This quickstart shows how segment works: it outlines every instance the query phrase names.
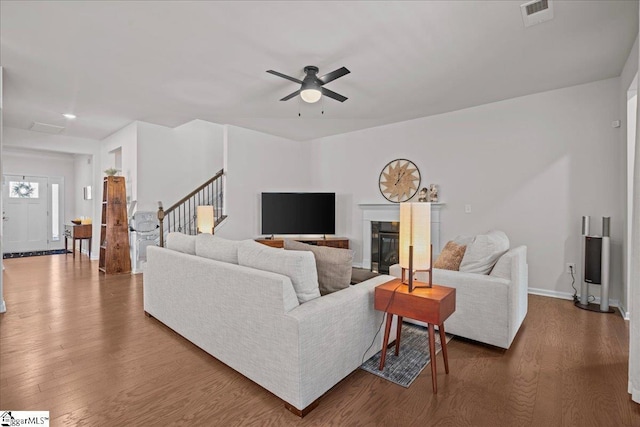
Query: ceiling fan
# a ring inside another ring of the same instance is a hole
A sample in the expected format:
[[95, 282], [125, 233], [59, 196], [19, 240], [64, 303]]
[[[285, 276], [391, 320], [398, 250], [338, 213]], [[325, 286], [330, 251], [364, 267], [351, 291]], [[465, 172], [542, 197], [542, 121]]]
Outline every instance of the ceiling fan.
[[316, 76], [319, 70], [317, 66], [307, 66], [303, 68], [306, 75], [302, 81], [296, 78], [288, 76], [273, 70], [268, 70], [267, 72], [294, 82], [301, 84], [300, 89], [284, 97], [279, 101], [286, 101], [300, 94], [302, 100], [308, 103], [316, 103], [323, 95], [341, 102], [343, 102], [349, 98], [344, 96], [323, 87], [324, 85], [345, 75], [351, 73], [346, 67], [342, 67], [321, 77]]

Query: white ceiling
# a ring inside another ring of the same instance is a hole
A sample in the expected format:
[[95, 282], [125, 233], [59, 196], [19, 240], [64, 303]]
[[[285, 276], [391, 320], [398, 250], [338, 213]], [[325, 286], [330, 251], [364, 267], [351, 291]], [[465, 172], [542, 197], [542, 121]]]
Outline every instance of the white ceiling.
[[[4, 68], [4, 125], [27, 130], [33, 121], [66, 126], [65, 135], [101, 139], [136, 119], [173, 127], [197, 118], [223, 124], [232, 124], [298, 140], [310, 139], [440, 113], [552, 89], [619, 76], [638, 32], [638, 1], [554, 1], [554, 20], [524, 29], [518, 1], [333, 2], [176, 2], [128, 1], [18, 2], [2, 0], [0, 7], [0, 63]], [[303, 104], [298, 97], [282, 103], [278, 99], [298, 89], [296, 84], [264, 72], [270, 68], [301, 79], [304, 65], [317, 65], [321, 75], [345, 65], [352, 73], [328, 84], [327, 88], [350, 98], [343, 104], [330, 99], [314, 105]], [[73, 112], [79, 116], [73, 121], [62, 118], [61, 113]]]

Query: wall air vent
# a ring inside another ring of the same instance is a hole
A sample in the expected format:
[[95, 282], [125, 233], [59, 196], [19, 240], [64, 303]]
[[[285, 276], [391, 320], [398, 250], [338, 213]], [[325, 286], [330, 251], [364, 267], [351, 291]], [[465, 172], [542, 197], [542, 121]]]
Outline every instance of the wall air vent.
[[59, 134], [62, 130], [66, 129], [64, 128], [65, 127], [48, 124], [37, 122], [33, 122], [29, 129], [33, 131], [51, 134]]
[[534, 0], [521, 5], [521, 10], [524, 26], [529, 27], [553, 19], [553, 0]]

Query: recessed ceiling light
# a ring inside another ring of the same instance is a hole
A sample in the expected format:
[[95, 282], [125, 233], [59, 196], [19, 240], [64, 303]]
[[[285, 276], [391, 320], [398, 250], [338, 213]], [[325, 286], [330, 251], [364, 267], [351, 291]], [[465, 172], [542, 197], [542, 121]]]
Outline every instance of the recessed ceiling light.
[[64, 113], [63, 116], [68, 119], [75, 119], [76, 117], [76, 115], [71, 113]]

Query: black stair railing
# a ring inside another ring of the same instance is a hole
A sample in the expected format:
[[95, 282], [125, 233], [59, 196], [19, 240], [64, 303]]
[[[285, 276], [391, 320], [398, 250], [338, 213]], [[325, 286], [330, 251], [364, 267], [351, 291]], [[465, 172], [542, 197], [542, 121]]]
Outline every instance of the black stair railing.
[[223, 184], [224, 174], [224, 170], [220, 170], [218, 173], [184, 197], [179, 201], [167, 209], [163, 209], [162, 202], [158, 202], [159, 206], [157, 215], [160, 227], [159, 232], [159, 246], [164, 247], [166, 235], [171, 232], [181, 232], [185, 234], [193, 235], [197, 234], [197, 207], [203, 205], [214, 206], [214, 228], [227, 217], [223, 214], [224, 188]]

